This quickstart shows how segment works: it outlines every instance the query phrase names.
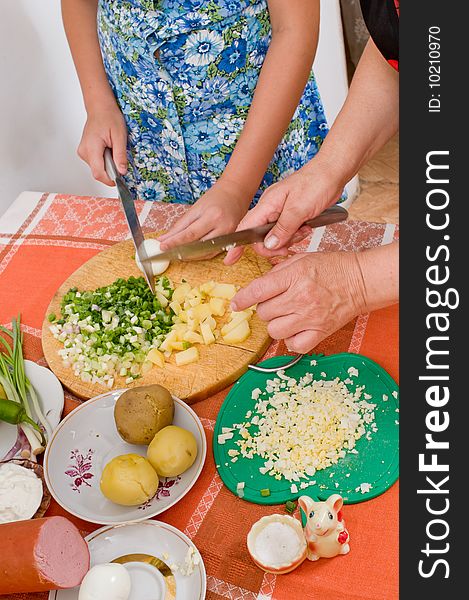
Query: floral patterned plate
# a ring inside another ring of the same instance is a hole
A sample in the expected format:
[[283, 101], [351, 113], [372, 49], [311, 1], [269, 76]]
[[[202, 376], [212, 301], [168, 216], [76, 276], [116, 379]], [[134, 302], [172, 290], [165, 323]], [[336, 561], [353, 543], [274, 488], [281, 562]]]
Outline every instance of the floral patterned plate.
[[[117, 562], [124, 565], [131, 577], [131, 589], [129, 600], [204, 600], [206, 595], [206, 572], [202, 558], [190, 539], [174, 527], [165, 523], [151, 520], [140, 523], [134, 523], [102, 527], [85, 538], [89, 548], [92, 566], [108, 562]], [[67, 590], [54, 590], [49, 593], [49, 600], [78, 600], [79, 587]], [[188, 569], [186, 559], [189, 553], [193, 551], [192, 568]]]
[[175, 397], [175, 413], [173, 423], [192, 432], [196, 438], [198, 453], [195, 461], [191, 468], [177, 478], [163, 478], [155, 496], [143, 505], [132, 507], [120, 506], [106, 499], [100, 490], [100, 479], [103, 468], [114, 457], [122, 454], [135, 453], [146, 456], [146, 446], [132, 445], [125, 442], [117, 432], [114, 419], [114, 406], [117, 399], [125, 390], [117, 390], [95, 397], [82, 404], [65, 417], [56, 430], [48, 444], [44, 458], [44, 467], [46, 483], [54, 499], [70, 513], [89, 522], [106, 525], [140, 521], [156, 516], [175, 504], [191, 489], [201, 472], [206, 456], [206, 439], [202, 424], [193, 410], [181, 400]]

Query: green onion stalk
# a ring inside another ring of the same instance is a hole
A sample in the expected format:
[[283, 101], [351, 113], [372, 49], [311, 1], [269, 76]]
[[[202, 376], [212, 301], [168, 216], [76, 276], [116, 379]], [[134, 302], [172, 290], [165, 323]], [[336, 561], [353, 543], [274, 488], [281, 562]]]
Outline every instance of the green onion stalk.
[[[11, 338], [11, 344], [0, 334], [0, 381], [8, 400], [18, 404], [22, 407], [17, 412], [17, 423], [23, 431], [30, 444], [33, 455], [42, 452], [47, 440], [53, 432], [50, 425], [43, 413], [36, 393], [34, 389], [26, 375], [23, 354], [23, 337], [20, 326], [20, 316], [12, 321], [12, 331], [0, 325], [0, 331]], [[0, 410], [0, 419], [11, 423], [11, 418], [3, 418]], [[34, 419], [34, 412], [46, 435]], [[13, 409], [10, 405], [9, 410]], [[7, 407], [5, 403], [5, 411]]]

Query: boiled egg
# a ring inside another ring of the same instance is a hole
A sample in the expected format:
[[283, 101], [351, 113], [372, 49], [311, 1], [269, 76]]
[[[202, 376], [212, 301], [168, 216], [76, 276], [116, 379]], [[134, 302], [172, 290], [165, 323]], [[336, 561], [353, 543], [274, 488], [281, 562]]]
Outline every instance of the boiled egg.
[[129, 574], [125, 567], [117, 563], [104, 563], [92, 567], [85, 576], [80, 586], [78, 600], [128, 600], [131, 589], [131, 579]]
[[[159, 240], [153, 239], [145, 239], [143, 243], [144, 248], [147, 255], [150, 256], [161, 253], [160, 244]], [[159, 260], [156, 258], [151, 261], [151, 266], [152, 272], [154, 276], [160, 275], [166, 271], [170, 263], [170, 260]], [[139, 259], [139, 258], [136, 252], [135, 256], [135, 260], [138, 267], [143, 273], [144, 271], [143, 266]]]

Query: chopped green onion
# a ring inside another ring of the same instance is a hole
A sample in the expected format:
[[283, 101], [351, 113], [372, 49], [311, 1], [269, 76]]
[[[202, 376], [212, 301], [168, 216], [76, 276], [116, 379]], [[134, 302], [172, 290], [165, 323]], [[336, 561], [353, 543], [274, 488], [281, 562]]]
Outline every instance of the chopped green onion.
[[262, 497], [266, 497], [270, 496], [271, 493], [269, 488], [265, 488], [260, 490], [260, 493]]
[[287, 501], [285, 507], [286, 512], [290, 513], [288, 514], [293, 514], [296, 508], [296, 502], [292, 501]]
[[[59, 352], [66, 367], [71, 367], [76, 376], [87, 382], [98, 383], [112, 387], [116, 376], [126, 376], [129, 383], [140, 376], [142, 366], [149, 351], [153, 348], [158, 348], [173, 325], [173, 311], [169, 308], [163, 311], [160, 300], [153, 295], [143, 277], [131, 277], [127, 280], [120, 278], [109, 285], [92, 291], [80, 291], [76, 288], [72, 288], [63, 296], [61, 308], [61, 319], [54, 322], [50, 327], [52, 335], [65, 346]], [[166, 300], [172, 297], [173, 289], [168, 277], [160, 277], [155, 286], [160, 298]]]

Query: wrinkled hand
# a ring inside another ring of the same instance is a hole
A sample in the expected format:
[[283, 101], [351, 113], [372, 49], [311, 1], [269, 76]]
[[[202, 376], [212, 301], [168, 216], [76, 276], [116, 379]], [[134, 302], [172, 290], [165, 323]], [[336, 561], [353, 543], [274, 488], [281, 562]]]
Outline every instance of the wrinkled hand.
[[[255, 244], [254, 248], [258, 254], [265, 256], [288, 255], [288, 247], [306, 237], [312, 229], [303, 225], [306, 221], [318, 215], [326, 208], [335, 203], [342, 193], [343, 185], [338, 176], [323, 162], [316, 158], [294, 174], [268, 188], [261, 197], [258, 204], [246, 215], [238, 225], [237, 230], [245, 229], [278, 221], [266, 237], [263, 244]], [[231, 265], [239, 259], [243, 252], [243, 248], [235, 248], [229, 251], [224, 264]]]
[[257, 314], [264, 321], [268, 322], [268, 333], [274, 339], [284, 339], [288, 349], [298, 353], [306, 353], [367, 308], [366, 291], [358, 255], [354, 253], [306, 253], [293, 256], [274, 267], [271, 271], [251, 283], [236, 294], [231, 303], [233, 310], [242, 310], [257, 303]]
[[165, 234], [159, 237], [161, 244], [161, 249], [165, 250], [181, 244], [234, 232], [240, 221], [247, 211], [248, 206], [246, 196], [241, 194], [233, 185], [219, 180], [204, 194], [198, 200]]
[[122, 114], [116, 103], [99, 108], [89, 113], [77, 152], [79, 157], [89, 165], [95, 179], [109, 186], [114, 186], [115, 184], [106, 173], [104, 162], [104, 151], [107, 146], [112, 149], [113, 158], [119, 172], [123, 175], [127, 172], [127, 155], [126, 151], [127, 141], [127, 128]]

